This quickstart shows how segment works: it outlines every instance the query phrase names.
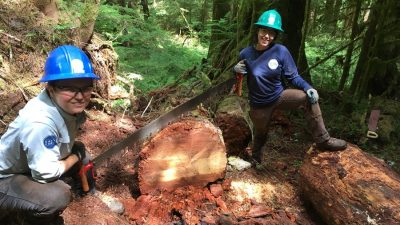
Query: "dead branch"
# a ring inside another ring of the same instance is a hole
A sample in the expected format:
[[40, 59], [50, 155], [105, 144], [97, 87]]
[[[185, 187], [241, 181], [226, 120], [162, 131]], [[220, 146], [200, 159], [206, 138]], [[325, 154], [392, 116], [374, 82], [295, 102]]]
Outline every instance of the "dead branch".
[[152, 101], [154, 96], [152, 96], [148, 104], [141, 115], [142, 118], [150, 105]]

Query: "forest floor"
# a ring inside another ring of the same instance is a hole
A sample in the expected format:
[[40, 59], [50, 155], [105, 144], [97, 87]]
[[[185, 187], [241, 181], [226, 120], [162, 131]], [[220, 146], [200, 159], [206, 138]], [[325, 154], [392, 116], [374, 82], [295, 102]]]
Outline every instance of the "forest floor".
[[[283, 113], [275, 113], [266, 154], [262, 167], [246, 169], [242, 171], [234, 170], [228, 170], [224, 179], [204, 187], [183, 187], [171, 192], [161, 192], [154, 195], [141, 195], [138, 187], [137, 170], [137, 158], [140, 144], [128, 148], [97, 168], [97, 194], [82, 197], [76, 196], [62, 215], [65, 225], [85, 224], [89, 225], [108, 224], [200, 224], [324, 224], [306, 206], [300, 198], [298, 176], [298, 170], [308, 149], [312, 144], [309, 139], [299, 139], [295, 136], [307, 136], [301, 128], [290, 125], [289, 120]], [[144, 121], [108, 114], [92, 110], [89, 112], [90, 118], [83, 127], [79, 138], [84, 142], [89, 152], [95, 157], [143, 125]], [[119, 214], [111, 211], [99, 196], [109, 196], [122, 203], [124, 207], [124, 212]]]
[[[160, 191], [151, 195], [140, 195], [137, 170], [138, 154], [143, 143], [137, 143], [114, 156], [106, 162], [96, 166], [97, 175], [96, 192], [82, 197], [74, 194], [72, 202], [61, 215], [65, 225], [75, 225], [80, 224], [93, 225], [106, 224], [110, 225], [131, 224], [183, 224], [191, 225], [200, 224], [272, 224], [323, 224], [319, 218], [306, 205], [301, 198], [300, 188], [298, 178], [298, 172], [303, 160], [312, 144], [308, 133], [303, 124], [301, 117], [284, 113], [279, 111], [274, 113], [266, 149], [265, 156], [262, 166], [256, 168], [252, 167], [244, 170], [227, 170], [224, 178], [204, 187], [194, 187], [190, 186], [179, 188], [171, 192]], [[92, 108], [87, 110], [88, 119], [80, 131], [78, 139], [84, 142], [88, 151], [94, 158], [138, 129], [153, 120], [154, 116], [143, 117], [139, 114], [132, 116], [120, 113], [109, 114], [103, 111]], [[3, 104], [0, 108], [0, 112], [18, 111], [23, 105], [23, 99], [20, 94], [8, 94], [4, 91], [0, 96]], [[124, 211], [119, 213], [112, 211], [106, 204], [115, 201], [123, 205]], [[11, 217], [9, 225], [16, 225]]]

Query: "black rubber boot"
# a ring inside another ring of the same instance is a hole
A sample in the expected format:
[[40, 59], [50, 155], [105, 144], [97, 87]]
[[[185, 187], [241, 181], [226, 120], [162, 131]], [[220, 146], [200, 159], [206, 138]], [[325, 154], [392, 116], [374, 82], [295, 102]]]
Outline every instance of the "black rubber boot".
[[321, 143], [317, 143], [316, 146], [319, 150], [328, 151], [338, 151], [343, 150], [347, 148], [347, 142], [343, 140], [330, 137], [327, 141]]

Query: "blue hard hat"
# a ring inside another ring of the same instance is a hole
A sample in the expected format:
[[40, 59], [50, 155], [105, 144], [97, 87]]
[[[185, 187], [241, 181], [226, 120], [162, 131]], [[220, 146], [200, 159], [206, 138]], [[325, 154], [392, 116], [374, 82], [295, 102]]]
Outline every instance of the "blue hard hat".
[[41, 82], [46, 82], [50, 81], [67, 79], [80, 78], [84, 78], [101, 79], [97, 75], [93, 73], [92, 65], [88, 57], [80, 48], [70, 45], [63, 45], [51, 51], [46, 61], [44, 74], [40, 81]]

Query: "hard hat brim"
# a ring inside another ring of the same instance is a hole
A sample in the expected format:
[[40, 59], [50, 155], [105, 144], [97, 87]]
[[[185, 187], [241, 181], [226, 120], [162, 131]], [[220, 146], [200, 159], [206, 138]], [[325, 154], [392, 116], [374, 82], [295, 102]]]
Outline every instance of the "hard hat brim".
[[74, 74], [74, 75], [72, 78], [70, 73], [65, 73], [63, 74], [55, 74], [53, 77], [51, 73], [47, 75], [42, 77], [39, 81], [40, 82], [45, 82], [57, 80], [74, 79], [86, 78], [90, 78], [95, 80], [99, 80], [100, 78], [100, 77], [93, 73], [88, 73]]
[[284, 32], [284, 30], [283, 29], [271, 26], [267, 26], [263, 24], [256, 22], [258, 23], [255, 23], [256, 26], [262, 28], [268, 28], [273, 29], [280, 32]]

